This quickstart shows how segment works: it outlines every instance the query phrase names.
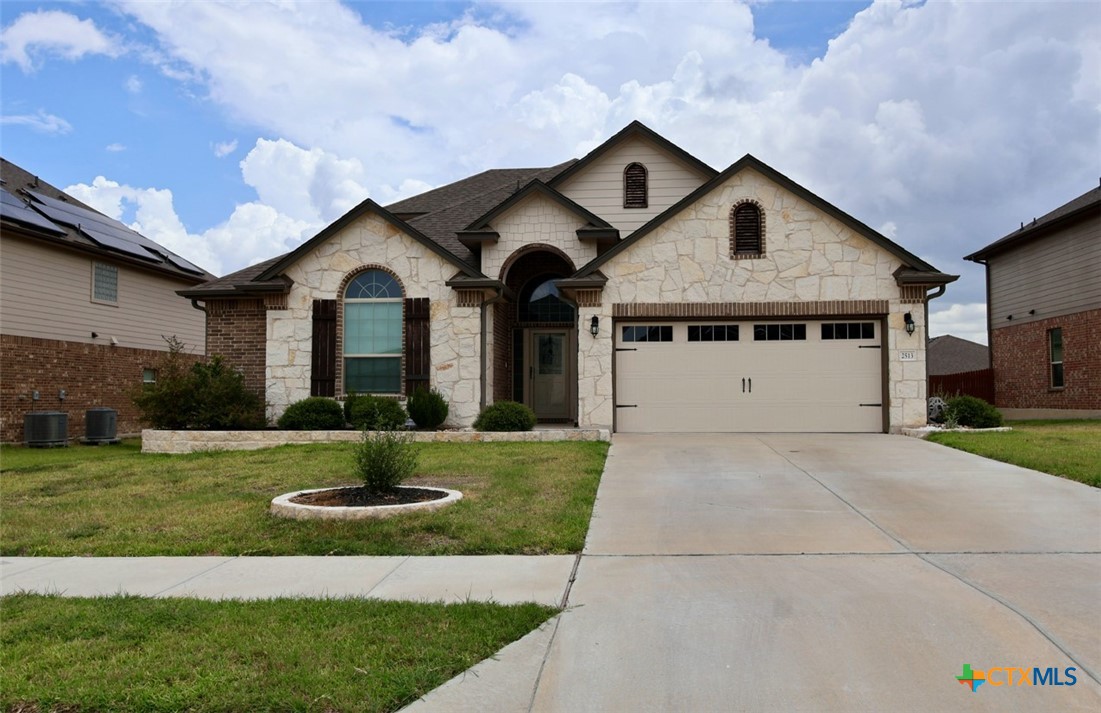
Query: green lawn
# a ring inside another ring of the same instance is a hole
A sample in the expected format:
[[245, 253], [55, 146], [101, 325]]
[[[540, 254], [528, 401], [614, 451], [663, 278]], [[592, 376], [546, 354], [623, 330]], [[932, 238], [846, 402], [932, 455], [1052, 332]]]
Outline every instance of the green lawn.
[[116, 712], [291, 711], [348, 712], [397, 710], [537, 627], [557, 611], [534, 603], [506, 606], [472, 602], [449, 605], [355, 599], [332, 600], [270, 600], [247, 602], [115, 597], [91, 599], [19, 594], [0, 599], [3, 615], [0, 643], [0, 708], [6, 711], [109, 711]]
[[411, 514], [379, 521], [297, 521], [273, 518], [267, 513], [271, 499], [288, 491], [356, 483], [351, 477], [353, 443], [286, 446], [258, 451], [164, 455], [142, 454], [137, 440], [114, 446], [78, 446], [50, 450], [4, 447], [0, 451], [1, 554], [49, 556], [252, 555], [399, 555], [576, 553], [582, 549], [608, 444], [590, 442], [526, 443], [417, 444], [420, 460], [416, 476], [405, 484], [439, 485], [463, 491], [463, 501], [435, 513]]
[[935, 433], [929, 436], [929, 440], [997, 460], [1071, 479], [1096, 487], [1101, 487], [1101, 420], [1073, 420], [1069, 421], [1023, 421], [1006, 423], [1014, 429], [1007, 432], [970, 433], [957, 432]]

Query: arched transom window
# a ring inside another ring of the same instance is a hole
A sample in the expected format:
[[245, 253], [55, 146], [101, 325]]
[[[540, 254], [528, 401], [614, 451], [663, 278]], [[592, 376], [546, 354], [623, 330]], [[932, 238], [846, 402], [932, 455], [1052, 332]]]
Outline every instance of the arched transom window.
[[635, 162], [627, 165], [624, 171], [624, 208], [648, 208], [647, 170], [643, 164]]
[[402, 318], [403, 298], [401, 287], [393, 277], [380, 270], [368, 270], [356, 276], [348, 285], [344, 293], [343, 345], [344, 367], [344, 393], [401, 393]]

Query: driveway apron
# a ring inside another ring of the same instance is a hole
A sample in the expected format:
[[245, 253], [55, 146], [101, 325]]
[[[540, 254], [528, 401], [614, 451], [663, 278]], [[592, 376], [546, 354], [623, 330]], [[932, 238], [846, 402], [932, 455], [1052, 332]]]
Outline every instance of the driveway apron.
[[[1101, 493], [1087, 486], [980, 458], [912, 438], [878, 435], [619, 434], [614, 439], [568, 608], [558, 621], [531, 700], [531, 711], [1101, 711]], [[974, 692], [956, 680], [966, 663], [974, 669], [1052, 667], [1066, 684], [1071, 667], [1076, 685], [1016, 685], [1018, 674], [991, 671], [991, 679]]]

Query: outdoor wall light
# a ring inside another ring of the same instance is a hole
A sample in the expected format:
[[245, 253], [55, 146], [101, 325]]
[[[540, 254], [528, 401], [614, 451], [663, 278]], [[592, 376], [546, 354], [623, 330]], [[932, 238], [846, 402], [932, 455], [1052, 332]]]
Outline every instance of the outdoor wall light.
[[913, 335], [916, 329], [916, 325], [910, 312], [904, 314], [905, 329], [908, 335]]
[[593, 336], [597, 336], [599, 332], [599, 317], [594, 315], [591, 320], [590, 327], [590, 332]]

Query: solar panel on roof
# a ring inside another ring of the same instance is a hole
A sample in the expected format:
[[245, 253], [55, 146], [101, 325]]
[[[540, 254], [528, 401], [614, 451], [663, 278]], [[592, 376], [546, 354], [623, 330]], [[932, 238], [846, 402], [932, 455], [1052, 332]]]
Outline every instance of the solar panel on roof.
[[4, 188], [0, 188], [0, 216], [54, 233], [61, 235], [65, 233], [64, 229], [50, 221], [28, 206], [16, 196]]
[[27, 191], [35, 200], [40, 201], [47, 210], [56, 212], [56, 219], [74, 226], [78, 223], [83, 226], [91, 224], [98, 226], [100, 230], [117, 238], [138, 244], [163, 257], [166, 253], [165, 249], [156, 243], [130, 228], [121, 222], [96, 212], [32, 191]]
[[203, 270], [179, 256], [172, 254], [168, 254], [167, 259], [170, 263], [182, 270], [199, 275], [205, 274]]
[[147, 261], [162, 263], [162, 259], [136, 243], [118, 238], [112, 235], [101, 231], [95, 227], [80, 225], [79, 230], [96, 243], [104, 247], [131, 255]]

